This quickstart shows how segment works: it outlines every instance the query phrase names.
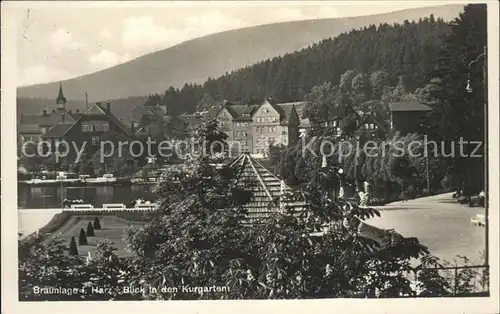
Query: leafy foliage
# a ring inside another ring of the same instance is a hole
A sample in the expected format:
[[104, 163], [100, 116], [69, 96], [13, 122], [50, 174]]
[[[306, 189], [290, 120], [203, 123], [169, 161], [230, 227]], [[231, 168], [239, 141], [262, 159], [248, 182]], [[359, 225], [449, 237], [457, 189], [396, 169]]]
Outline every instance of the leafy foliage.
[[[457, 144], [460, 139], [467, 141], [484, 141], [485, 135], [485, 111], [487, 76], [486, 57], [483, 53], [487, 42], [487, 27], [486, 4], [474, 4], [466, 6], [463, 13], [451, 23], [451, 29], [449, 34], [445, 39], [437, 61], [437, 68], [432, 74], [432, 78], [420, 93], [422, 100], [433, 108], [433, 118], [429, 124], [429, 133], [432, 138], [448, 143], [447, 152], [454, 148], [456, 152], [454, 157], [445, 159], [448, 171], [458, 182], [457, 190], [464, 190], [465, 195], [471, 195], [478, 192], [484, 188], [484, 148], [486, 143], [482, 144], [476, 154], [482, 156], [477, 158], [463, 157], [471, 154], [477, 145], [465, 145], [464, 154], [458, 152]], [[470, 80], [471, 94], [466, 90], [467, 80]]]

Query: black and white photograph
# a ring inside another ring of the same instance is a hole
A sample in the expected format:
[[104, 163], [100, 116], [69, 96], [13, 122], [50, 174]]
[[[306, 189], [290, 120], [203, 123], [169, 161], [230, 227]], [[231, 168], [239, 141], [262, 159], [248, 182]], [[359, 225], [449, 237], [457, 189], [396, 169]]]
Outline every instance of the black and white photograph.
[[[2, 32], [9, 31], [14, 59], [1, 58], [15, 73], [2, 77], [2, 227], [15, 247], [8, 258], [15, 266], [9, 292], [18, 304], [53, 304], [62, 301], [83, 301], [66, 308], [71, 313], [93, 301], [155, 301], [276, 300], [376, 299], [419, 300], [474, 300], [478, 314], [483, 302], [492, 314], [498, 310], [498, 234], [498, 97], [498, 6], [498, 2], [324, 1], [219, 2], [215, 1], [125, 2], [4, 2], [1, 7], [9, 12], [10, 29], [2, 13]], [[7, 82], [15, 98], [3, 98]], [[497, 68], [487, 66], [492, 58]]]

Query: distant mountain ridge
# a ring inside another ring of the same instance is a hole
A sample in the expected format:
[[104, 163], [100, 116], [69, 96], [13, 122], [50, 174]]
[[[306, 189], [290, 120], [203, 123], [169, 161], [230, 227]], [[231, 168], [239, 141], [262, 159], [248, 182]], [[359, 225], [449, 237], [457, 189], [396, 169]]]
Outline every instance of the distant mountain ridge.
[[[146, 55], [120, 65], [98, 72], [63, 81], [65, 96], [70, 100], [83, 100], [83, 93], [88, 91], [89, 101], [111, 100], [164, 92], [169, 86], [181, 87], [186, 83], [201, 83], [210, 77], [218, 77], [227, 72], [250, 65], [263, 60], [298, 50], [327, 38], [331, 38], [350, 30], [382, 23], [401, 23], [405, 20], [413, 21], [432, 14], [437, 18], [452, 20], [463, 10], [463, 5], [446, 5], [431, 7], [419, 8], [368, 16], [286, 22], [239, 29], [210, 35], [188, 41], [169, 48]], [[37, 98], [54, 99], [58, 88], [58, 82], [21, 87], [17, 89], [17, 98]]]

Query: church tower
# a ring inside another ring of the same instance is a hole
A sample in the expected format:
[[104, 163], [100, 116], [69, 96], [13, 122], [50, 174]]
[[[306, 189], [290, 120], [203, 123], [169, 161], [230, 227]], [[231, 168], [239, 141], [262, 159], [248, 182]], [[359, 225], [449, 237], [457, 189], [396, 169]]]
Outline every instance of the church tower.
[[65, 109], [65, 106], [67, 102], [66, 98], [64, 96], [62, 88], [62, 84], [60, 81], [60, 85], [57, 98], [56, 101], [56, 103], [58, 107], [58, 109]]

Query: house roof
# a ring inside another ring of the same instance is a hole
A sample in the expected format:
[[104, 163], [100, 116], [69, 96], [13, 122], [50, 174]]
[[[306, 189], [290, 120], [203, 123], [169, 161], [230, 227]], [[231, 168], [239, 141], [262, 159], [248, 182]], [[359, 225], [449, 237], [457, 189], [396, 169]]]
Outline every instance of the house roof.
[[[230, 168], [235, 168], [239, 171], [236, 176], [236, 186], [244, 188], [251, 191], [252, 195], [249, 201], [243, 206], [248, 212], [249, 218], [255, 219], [264, 218], [269, 214], [270, 210], [278, 209], [277, 205], [275, 201], [280, 199], [285, 191], [290, 189], [286, 184], [271, 172], [255, 160], [247, 153], [244, 153], [230, 164]], [[300, 202], [297, 204], [284, 204], [288, 206], [302, 206], [305, 204]]]
[[39, 125], [25, 124], [20, 124], [18, 128], [18, 132], [22, 134], [28, 134], [26, 133], [35, 134], [40, 134], [42, 133], [40, 129]]
[[389, 127], [385, 122], [378, 119], [374, 117], [375, 116], [370, 113], [366, 113], [368, 114], [363, 114], [358, 124], [358, 130], [366, 123], [374, 122], [383, 132], [387, 132], [389, 128]]
[[391, 112], [400, 111], [430, 111], [433, 109], [428, 106], [417, 101], [411, 101], [407, 102], [397, 102], [389, 103], [389, 108]]
[[75, 124], [73, 123], [70, 124], [67, 123], [63, 124], [58, 124], [54, 126], [45, 132], [42, 136], [44, 138], [60, 138], [64, 136], [72, 127]]
[[107, 116], [109, 120], [116, 124], [126, 135], [131, 135], [131, 131], [126, 125], [111, 113], [113, 112], [109, 112], [99, 104], [97, 103], [88, 108], [84, 113], [86, 115], [103, 115]]
[[197, 107], [199, 109], [204, 109], [209, 108], [215, 105], [216, 103], [216, 102], [212, 96], [210, 94], [206, 93], [205, 93], [202, 99], [198, 102]]
[[290, 116], [293, 111], [294, 107], [300, 120], [300, 115], [297, 108], [300, 108], [301, 113], [305, 104], [305, 102], [291, 102], [289, 103], [281, 103], [275, 104], [275, 106], [280, 112], [280, 113], [281, 122], [285, 124], [289, 122]]
[[67, 110], [59, 108], [60, 109], [55, 110], [52, 112], [46, 111], [46, 113], [34, 114], [22, 114], [19, 124], [23, 125], [42, 125], [51, 126], [62, 122], [62, 114], [64, 113], [65, 122], [73, 122], [76, 120], [72, 116]]

